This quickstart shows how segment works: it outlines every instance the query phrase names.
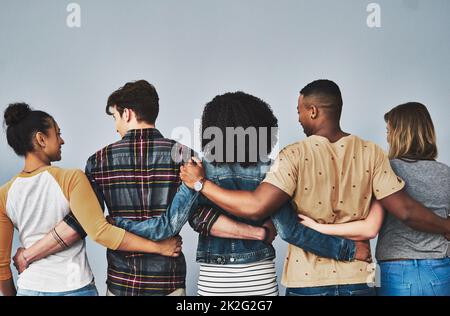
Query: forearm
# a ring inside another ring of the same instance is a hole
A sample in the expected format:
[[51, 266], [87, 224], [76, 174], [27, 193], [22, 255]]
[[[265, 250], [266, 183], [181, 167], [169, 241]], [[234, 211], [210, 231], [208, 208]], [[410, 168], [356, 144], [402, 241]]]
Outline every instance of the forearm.
[[0, 281], [0, 296], [16, 296], [16, 289], [12, 278], [11, 278], [7, 280]]
[[69, 247], [81, 239], [78, 233], [72, 228], [64, 221], [55, 227], [54, 231], [49, 233], [30, 247], [24, 250], [24, 255], [26, 259], [29, 264], [31, 263], [47, 257], [50, 255], [57, 253]]
[[216, 204], [221, 208], [238, 217], [247, 218], [253, 220], [260, 220], [268, 217], [286, 202], [290, 198], [287, 194], [275, 187], [269, 184], [263, 183], [254, 191], [241, 191], [227, 190], [222, 188], [211, 181], [206, 181], [202, 190], [201, 193], [211, 201]]
[[354, 259], [356, 249], [353, 241], [332, 236], [326, 235], [305, 226], [298, 222], [297, 215], [289, 204], [285, 204], [279, 211], [272, 215], [272, 220], [280, 237], [286, 242], [322, 257], [330, 258], [343, 261], [350, 261]]
[[316, 224], [310, 227], [323, 234], [335, 236], [353, 240], [356, 241], [362, 241], [374, 238], [371, 227], [364, 221], [356, 221], [354, 222], [345, 223], [341, 224]]
[[259, 203], [253, 191], [235, 191], [224, 189], [217, 185], [211, 181], [206, 181], [203, 188], [202, 193], [204, 196], [224, 210], [225, 210], [236, 216], [240, 217], [247, 218], [253, 214], [255, 214], [257, 209], [258, 209]]
[[409, 209], [410, 214], [403, 222], [410, 227], [416, 230], [436, 234], [446, 234], [450, 233], [450, 228], [449, 221], [436, 215], [436, 214], [428, 210], [422, 205], [416, 202], [417, 203], [413, 203]]
[[403, 190], [384, 198], [380, 201], [384, 208], [395, 216], [406, 225], [416, 230], [436, 234], [450, 234], [450, 224], [449, 220], [439, 217], [430, 210], [426, 208], [420, 203], [411, 198], [404, 190]]
[[161, 248], [158, 243], [132, 234], [127, 232], [126, 232], [117, 250], [121, 251], [134, 252], [153, 253], [158, 254], [161, 252]]
[[265, 234], [265, 230], [261, 227], [257, 227], [236, 221], [224, 215], [220, 215], [216, 221], [213, 225], [210, 231], [210, 235], [217, 237], [224, 238], [236, 239], [255, 240], [264, 240]]

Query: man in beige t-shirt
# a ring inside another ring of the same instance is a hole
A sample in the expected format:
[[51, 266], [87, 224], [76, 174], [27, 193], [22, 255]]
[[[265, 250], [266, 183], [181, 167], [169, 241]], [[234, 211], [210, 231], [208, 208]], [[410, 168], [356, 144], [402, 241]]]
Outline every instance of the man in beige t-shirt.
[[[191, 163], [181, 169], [182, 180], [190, 187], [202, 185], [202, 194], [225, 210], [236, 216], [253, 219], [265, 218], [290, 199], [298, 213], [306, 215], [321, 223], [342, 223], [364, 219], [368, 214], [372, 198], [379, 200], [385, 209], [396, 216], [414, 229], [439, 234], [447, 234], [450, 230], [450, 221], [438, 217], [408, 196], [403, 189], [405, 184], [393, 171], [388, 158], [379, 146], [342, 131], [339, 124], [342, 107], [342, 99], [339, 87], [333, 82], [326, 80], [319, 80], [309, 84], [301, 91], [298, 104], [299, 120], [308, 138], [304, 140], [288, 146], [282, 150], [265, 179], [255, 191], [232, 191], [223, 189], [206, 179], [200, 163]], [[373, 269], [371, 265], [362, 261], [341, 262], [316, 256], [290, 244], [283, 272], [282, 282], [287, 288], [287, 294], [296, 295], [374, 295], [374, 289], [369, 286], [373, 281]]]

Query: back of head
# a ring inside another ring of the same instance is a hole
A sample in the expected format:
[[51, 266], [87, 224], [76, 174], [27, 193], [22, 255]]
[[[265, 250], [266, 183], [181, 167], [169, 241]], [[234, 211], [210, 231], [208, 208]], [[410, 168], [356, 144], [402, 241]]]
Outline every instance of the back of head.
[[4, 113], [4, 123], [6, 126], [6, 132], [8, 144], [12, 147], [17, 155], [24, 156], [28, 153], [34, 151], [34, 146], [33, 139], [36, 133], [41, 132], [47, 135], [47, 130], [53, 126], [54, 119], [47, 113], [40, 111], [35, 111], [30, 108], [28, 104], [24, 103], [13, 103], [7, 107]]
[[[212, 154], [210, 145], [214, 142], [217, 146], [218, 137], [214, 134], [220, 133], [223, 147], [219, 148], [214, 148], [214, 164], [227, 163], [239, 163], [244, 167], [255, 165], [261, 161], [265, 161], [273, 148], [277, 141], [277, 133], [278, 121], [268, 104], [259, 98], [243, 92], [233, 92], [217, 96], [205, 106], [202, 117], [202, 149], [207, 157]], [[216, 137], [211, 141], [212, 135], [213, 133]]]
[[304, 98], [310, 101], [305, 104], [313, 103], [317, 108], [324, 110], [328, 114], [334, 119], [339, 120], [341, 116], [343, 103], [342, 96], [339, 86], [335, 82], [328, 80], [321, 79], [310, 83], [303, 88], [299, 93], [304, 96]]
[[108, 115], [112, 115], [110, 108], [114, 106], [121, 116], [125, 108], [127, 108], [134, 111], [138, 122], [145, 122], [149, 124], [154, 124], [159, 114], [159, 98], [155, 87], [145, 80], [141, 80], [133, 82], [129, 82], [111, 94], [107, 101], [106, 112]]
[[397, 106], [387, 113], [384, 118], [389, 127], [388, 140], [390, 147], [389, 154], [389, 158], [393, 159], [398, 158], [408, 158], [418, 160], [433, 160], [437, 158], [438, 150], [437, 150], [435, 129], [430, 115], [425, 105], [417, 102], [411, 102]]

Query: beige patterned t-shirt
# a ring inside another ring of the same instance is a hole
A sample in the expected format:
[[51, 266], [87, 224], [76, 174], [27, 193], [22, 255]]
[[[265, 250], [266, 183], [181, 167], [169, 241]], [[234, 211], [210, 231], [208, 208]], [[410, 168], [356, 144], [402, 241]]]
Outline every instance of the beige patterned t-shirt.
[[[302, 141], [288, 146], [281, 151], [264, 181], [277, 187], [291, 196], [293, 205], [297, 212], [308, 216], [321, 223], [344, 223], [363, 219], [368, 216], [372, 196], [379, 200], [401, 190], [405, 184], [393, 171], [388, 158], [381, 148], [373, 143], [365, 141], [354, 135], [350, 135], [332, 144], [327, 138], [319, 136], [312, 136]], [[370, 283], [374, 282], [374, 266], [362, 261], [342, 262], [317, 256], [293, 245], [289, 245], [282, 278], [282, 284], [287, 287], [310, 287], [336, 285]]]

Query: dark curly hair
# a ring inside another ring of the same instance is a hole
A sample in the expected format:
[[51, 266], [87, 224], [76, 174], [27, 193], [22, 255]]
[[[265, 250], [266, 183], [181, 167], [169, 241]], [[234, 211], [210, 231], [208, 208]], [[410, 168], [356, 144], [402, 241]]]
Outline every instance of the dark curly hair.
[[140, 80], [133, 82], [129, 82], [111, 94], [108, 99], [106, 107], [106, 112], [108, 115], [112, 115], [111, 111], [111, 107], [115, 107], [121, 116], [122, 115], [125, 107], [134, 111], [139, 122], [143, 121], [150, 124], [154, 124], [159, 114], [159, 98], [155, 87], [145, 80]]
[[[207, 161], [209, 155], [216, 155], [216, 160], [210, 161], [214, 164], [233, 163], [238, 162], [241, 166], [246, 167], [254, 165], [263, 160], [267, 160], [269, 155], [277, 141], [277, 134], [278, 122], [269, 105], [261, 99], [246, 93], [238, 91], [233, 93], [227, 93], [217, 96], [205, 106], [202, 117], [202, 149], [205, 154]], [[212, 127], [216, 132], [220, 132], [223, 137], [223, 157], [217, 157], [217, 148], [209, 148], [209, 145], [216, 139], [211, 136], [210, 138], [205, 131]], [[227, 128], [241, 128], [245, 130], [253, 127], [257, 138], [255, 143], [250, 144], [250, 135], [233, 135], [227, 133]], [[241, 152], [239, 157], [239, 146], [242, 142], [245, 144], [242, 149], [246, 152]], [[238, 159], [243, 156], [245, 159]], [[266, 133], [261, 132], [265, 129]], [[234, 144], [231, 148], [230, 143]], [[232, 149], [234, 152], [228, 152]], [[264, 148], [260, 147], [264, 144]]]
[[54, 126], [55, 122], [52, 116], [45, 112], [32, 110], [28, 104], [24, 103], [13, 103], [8, 106], [4, 112], [4, 125], [6, 125], [6, 130], [7, 142], [13, 149], [17, 155], [24, 156], [34, 150], [34, 146], [33, 139], [36, 133], [40, 132], [46, 135], [49, 129]]

